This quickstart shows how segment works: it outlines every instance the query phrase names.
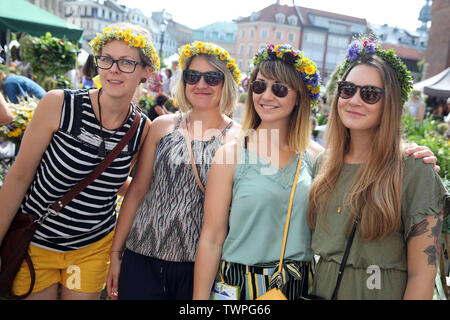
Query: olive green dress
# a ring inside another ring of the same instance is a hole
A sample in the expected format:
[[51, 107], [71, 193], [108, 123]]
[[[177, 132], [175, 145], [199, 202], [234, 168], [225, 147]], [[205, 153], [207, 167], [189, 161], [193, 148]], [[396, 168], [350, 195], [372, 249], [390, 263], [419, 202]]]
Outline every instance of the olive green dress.
[[[439, 215], [449, 196], [440, 178], [433, 170], [432, 165], [424, 164], [422, 159], [416, 159], [409, 156], [406, 160], [406, 173], [402, 193], [402, 216], [400, 229], [392, 235], [379, 241], [364, 241], [358, 228], [355, 235], [338, 294], [337, 299], [402, 299], [406, 288], [407, 280], [407, 243], [408, 235], [414, 225], [424, 220], [427, 215]], [[330, 200], [326, 217], [318, 216], [312, 239], [312, 247], [315, 254], [321, 256], [316, 268], [313, 293], [329, 300], [335, 287], [339, 268], [347, 242], [346, 233], [347, 222], [349, 217], [349, 209], [342, 205], [345, 194], [350, 187], [354, 176], [360, 165], [356, 164], [344, 164], [343, 168], [334, 192]], [[444, 211], [448, 214], [448, 205]]]

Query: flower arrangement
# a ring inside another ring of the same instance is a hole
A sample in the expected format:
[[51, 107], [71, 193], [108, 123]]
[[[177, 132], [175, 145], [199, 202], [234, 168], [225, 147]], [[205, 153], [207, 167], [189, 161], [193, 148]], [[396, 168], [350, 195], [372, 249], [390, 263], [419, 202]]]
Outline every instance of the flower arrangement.
[[294, 66], [299, 73], [307, 88], [311, 103], [313, 108], [317, 106], [320, 98], [320, 83], [321, 77], [316, 65], [313, 61], [306, 57], [305, 57], [303, 51], [295, 50], [289, 44], [277, 45], [270, 44], [260, 50], [253, 58], [253, 66], [258, 66], [263, 61], [274, 60], [278, 59]]
[[89, 43], [95, 55], [100, 55], [102, 47], [110, 41], [115, 40], [123, 41], [130, 47], [135, 47], [141, 49], [145, 56], [149, 58], [153, 72], [157, 72], [160, 68], [160, 60], [151, 42], [146, 39], [144, 35], [137, 35], [132, 33], [131, 29], [122, 30], [119, 26], [114, 31], [110, 26], [104, 29], [102, 34], [97, 33], [95, 38], [90, 41]]
[[219, 60], [224, 62], [226, 66], [230, 71], [234, 79], [239, 86], [240, 83], [241, 73], [238, 67], [235, 62], [235, 59], [231, 58], [228, 51], [220, 47], [213, 43], [205, 43], [201, 41], [196, 41], [187, 45], [179, 49], [179, 54], [180, 56], [179, 61], [180, 69], [183, 70], [186, 68], [186, 64], [189, 59], [193, 56], [201, 54], [204, 54], [216, 56]]
[[383, 50], [371, 39], [366, 35], [361, 35], [354, 39], [349, 46], [346, 54], [346, 58], [342, 64], [338, 67], [339, 69], [338, 73], [340, 77], [349, 69], [351, 65], [360, 59], [374, 55], [376, 55], [388, 63], [397, 75], [401, 88], [402, 102], [405, 103], [409, 98], [409, 92], [411, 92], [413, 80], [405, 65], [392, 49], [388, 50]]
[[39, 101], [37, 98], [28, 98], [28, 101], [22, 100], [17, 104], [8, 103], [8, 105], [14, 117], [13, 121], [7, 124], [0, 126], [0, 136], [1, 136], [14, 143], [19, 146], [26, 128], [33, 117], [34, 111]]
[[70, 70], [75, 68], [78, 48], [77, 45], [65, 39], [60, 39], [53, 37], [48, 31], [45, 35], [39, 38], [31, 38], [24, 43], [24, 60], [30, 63], [32, 72], [40, 78], [58, 76], [62, 76]]

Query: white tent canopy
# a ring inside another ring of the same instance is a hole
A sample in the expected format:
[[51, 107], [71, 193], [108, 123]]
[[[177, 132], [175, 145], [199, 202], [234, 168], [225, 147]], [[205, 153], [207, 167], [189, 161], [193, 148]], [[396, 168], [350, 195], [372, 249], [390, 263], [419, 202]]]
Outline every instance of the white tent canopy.
[[436, 75], [432, 77], [417, 83], [413, 85], [413, 89], [420, 91], [426, 94], [431, 96], [446, 97], [450, 97], [450, 67]]

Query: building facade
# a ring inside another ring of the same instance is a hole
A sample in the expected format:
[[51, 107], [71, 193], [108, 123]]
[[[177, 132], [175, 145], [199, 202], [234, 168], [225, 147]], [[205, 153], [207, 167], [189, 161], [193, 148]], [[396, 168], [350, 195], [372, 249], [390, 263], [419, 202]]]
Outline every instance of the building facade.
[[65, 0], [25, 0], [28, 2], [39, 7], [40, 8], [45, 10], [63, 19], [65, 18]]
[[289, 44], [298, 49], [301, 27], [300, 22], [295, 9], [296, 8], [285, 5], [279, 5], [278, 3], [272, 5], [252, 14], [251, 16], [239, 18], [235, 21], [237, 25], [237, 32], [235, 50], [235, 59], [237, 64], [241, 71], [248, 73], [251, 65], [254, 54], [261, 48], [270, 43], [278, 43]]
[[234, 22], [217, 22], [194, 30], [193, 39], [198, 41], [211, 42], [215, 43], [228, 51], [232, 57], [235, 57], [235, 50], [237, 30], [237, 24]]
[[281, 5], [277, 2], [247, 17], [236, 20], [238, 27], [236, 45], [236, 60], [241, 70], [248, 73], [252, 59], [257, 50], [269, 43], [280, 44], [287, 44], [304, 51], [306, 56], [315, 61], [324, 81], [328, 80], [329, 76], [344, 58], [347, 47], [353, 35], [367, 32], [367, 20], [298, 6]]
[[432, 4], [431, 15], [431, 25], [429, 35], [427, 50], [425, 56], [424, 79], [428, 78], [433, 76], [444, 70], [450, 66], [450, 1], [446, 0], [434, 0]]

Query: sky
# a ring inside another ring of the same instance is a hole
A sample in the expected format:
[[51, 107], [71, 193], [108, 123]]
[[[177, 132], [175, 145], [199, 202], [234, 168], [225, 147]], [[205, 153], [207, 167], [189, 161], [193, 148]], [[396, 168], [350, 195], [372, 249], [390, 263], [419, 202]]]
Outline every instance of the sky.
[[[173, 16], [173, 20], [193, 29], [199, 28], [215, 22], [224, 21], [232, 21], [240, 16], [245, 17], [250, 16], [251, 12], [256, 12], [276, 2], [275, 0], [186, 0], [162, 0], [158, 1], [152, 0], [119, 0], [118, 2], [132, 8], [138, 8], [142, 10], [146, 16], [151, 16], [151, 11], [160, 11], [164, 9]], [[422, 24], [418, 19], [420, 11], [426, 1], [422, 0], [313, 0], [296, 0], [295, 5], [352, 16], [360, 18], [365, 18], [369, 22], [377, 24], [382, 24], [387, 23], [389, 26], [402, 28], [413, 31]], [[280, 3], [292, 6], [292, 1], [286, 0], [281, 0]]]

